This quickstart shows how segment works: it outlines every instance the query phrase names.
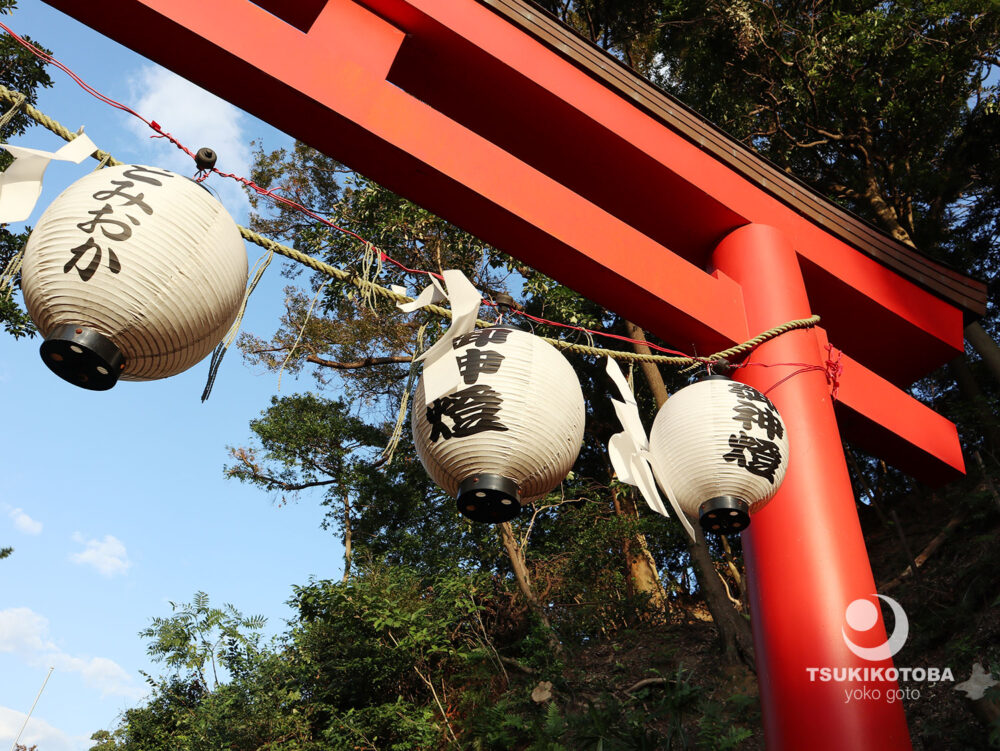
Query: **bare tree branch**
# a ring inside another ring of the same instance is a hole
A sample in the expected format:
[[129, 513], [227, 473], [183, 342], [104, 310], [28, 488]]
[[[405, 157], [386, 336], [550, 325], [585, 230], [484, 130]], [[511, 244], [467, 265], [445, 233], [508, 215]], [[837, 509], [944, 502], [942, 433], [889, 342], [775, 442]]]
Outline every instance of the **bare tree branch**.
[[315, 355], [309, 355], [304, 359], [308, 362], [325, 367], [328, 367], [340, 370], [348, 370], [388, 364], [398, 364], [411, 362], [412, 356], [407, 355], [403, 356], [397, 356], [369, 357], [359, 360], [343, 362], [325, 359]]

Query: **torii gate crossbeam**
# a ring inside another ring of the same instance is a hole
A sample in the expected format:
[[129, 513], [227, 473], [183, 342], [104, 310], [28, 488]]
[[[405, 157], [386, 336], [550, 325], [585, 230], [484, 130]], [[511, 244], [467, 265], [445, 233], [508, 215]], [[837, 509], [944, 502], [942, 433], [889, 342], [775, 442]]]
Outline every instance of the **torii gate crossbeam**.
[[[824, 329], [792, 332], [757, 350], [758, 361], [822, 363], [822, 348], [829, 340], [845, 353], [837, 407], [841, 428], [881, 456], [921, 477], [946, 480], [965, 468], [954, 426], [900, 389], [963, 351], [962, 325], [985, 309], [985, 285], [942, 267], [874, 231], [756, 157], [523, 0], [217, 0], [105, 0], [100, 3], [45, 1], [397, 191], [681, 348], [713, 352], [792, 317], [820, 313]], [[844, 703], [841, 686], [811, 682], [805, 668], [887, 666], [892, 662], [867, 663], [846, 649], [841, 633], [847, 603], [874, 593], [827, 383], [815, 371], [792, 379], [771, 394], [790, 426], [791, 466], [784, 487], [745, 534], [766, 738], [771, 749], [909, 749], [901, 705], [882, 702]], [[759, 367], [745, 377], [757, 385], [771, 385]], [[886, 635], [880, 623], [871, 636]]]

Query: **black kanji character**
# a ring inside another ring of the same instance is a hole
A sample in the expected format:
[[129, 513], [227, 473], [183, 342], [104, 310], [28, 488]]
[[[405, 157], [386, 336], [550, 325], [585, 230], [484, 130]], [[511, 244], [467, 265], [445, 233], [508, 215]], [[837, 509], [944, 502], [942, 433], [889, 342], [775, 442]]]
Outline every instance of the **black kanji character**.
[[[781, 462], [781, 452], [779, 446], [774, 442], [746, 435], [742, 430], [738, 436], [730, 434], [729, 443], [731, 450], [722, 457], [728, 462], [737, 462], [739, 466], [756, 475], [764, 478], [773, 484], [775, 473]], [[745, 453], [749, 452], [749, 461]]]
[[473, 344], [478, 347], [482, 347], [492, 343], [500, 344], [505, 343], [511, 331], [510, 329], [496, 328], [487, 328], [458, 336], [453, 341], [453, 348], [456, 349]]
[[[496, 418], [504, 400], [488, 385], [478, 385], [466, 388], [450, 395], [439, 398], [426, 407], [426, 417], [432, 428], [430, 439], [433, 443], [439, 438], [464, 437], [487, 431], [505, 431], [509, 429]], [[450, 425], [444, 423], [444, 417], [449, 417]]]
[[143, 201], [144, 195], [142, 192], [135, 195], [125, 192], [125, 189], [133, 187], [134, 183], [131, 181], [112, 180], [111, 183], [117, 187], [113, 190], [109, 190], [99, 191], [93, 194], [93, 198], [100, 201], [108, 201], [116, 197], [125, 199], [125, 203], [119, 204], [119, 207], [136, 206], [148, 215], [152, 215], [153, 211], [151, 207]]
[[123, 176], [133, 180], [136, 180], [157, 186], [163, 185], [159, 180], [146, 176], [138, 173], [147, 173], [151, 175], [156, 175], [160, 177], [173, 178], [174, 174], [166, 172], [161, 172], [145, 167], [137, 165], [131, 165], [128, 170], [123, 171]]
[[472, 348], [463, 355], [457, 358], [460, 373], [464, 378], [466, 385], [476, 384], [480, 373], [492, 374], [498, 371], [501, 363], [505, 359], [503, 355], [497, 352]]
[[771, 407], [761, 407], [744, 400], [739, 400], [733, 411], [737, 414], [732, 419], [741, 424], [744, 430], [749, 430], [753, 424], [766, 431], [768, 439], [783, 438], [784, 429], [777, 412]]
[[[99, 268], [102, 258], [102, 249], [91, 236], [84, 244], [70, 250], [73, 256], [64, 266], [64, 273], [68, 273], [75, 266], [83, 282], [89, 281]], [[111, 273], [117, 274], [121, 271], [121, 266], [116, 254], [112, 249], [108, 248], [108, 268]], [[94, 250], [95, 252], [89, 264], [82, 268], [78, 265], [81, 259], [90, 250]]]
[[764, 403], [769, 407], [774, 408], [773, 403], [763, 394], [752, 387], [742, 383], [734, 382], [729, 385], [729, 391], [742, 399]]
[[[88, 221], [79, 223], [75, 226], [89, 234], [93, 234], [99, 224], [103, 234], [109, 239], [117, 241], [123, 241], [131, 237], [132, 231], [128, 224], [105, 216], [114, 212], [110, 204], [106, 204], [100, 209], [88, 212], [95, 218]], [[107, 224], [114, 225], [120, 228], [117, 232], [108, 232]], [[127, 217], [134, 224], [138, 224], [137, 220]]]

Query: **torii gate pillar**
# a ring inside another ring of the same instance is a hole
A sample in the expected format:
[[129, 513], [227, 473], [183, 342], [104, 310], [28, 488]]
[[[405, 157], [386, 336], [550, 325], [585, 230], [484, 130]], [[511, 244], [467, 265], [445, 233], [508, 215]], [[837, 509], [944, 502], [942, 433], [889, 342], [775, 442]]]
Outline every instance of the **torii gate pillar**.
[[[769, 751], [908, 751], [911, 747], [902, 702], [886, 702], [886, 691], [898, 689], [895, 680], [848, 684], [851, 689], [879, 690], [880, 700], [846, 698], [844, 682], [821, 682], [807, 667], [866, 668], [892, 667], [891, 661], [871, 662], [859, 658], [847, 648], [842, 631], [845, 604], [871, 596], [875, 589], [827, 380], [823, 370], [806, 370], [767, 392], [781, 413], [789, 438], [789, 465], [782, 487], [742, 535], [748, 580], [756, 658], [766, 741]], [[749, 328], [761, 331], [812, 314], [797, 255], [788, 240], [776, 228], [752, 223], [734, 231], [722, 240], [711, 257], [714, 268], [740, 284]], [[738, 371], [738, 379], [764, 392], [803, 364], [822, 367], [826, 360], [817, 329], [790, 331], [761, 345], [750, 359], [759, 365], [796, 364], [779, 368], [746, 367]], [[868, 634], [885, 642], [882, 618]]]

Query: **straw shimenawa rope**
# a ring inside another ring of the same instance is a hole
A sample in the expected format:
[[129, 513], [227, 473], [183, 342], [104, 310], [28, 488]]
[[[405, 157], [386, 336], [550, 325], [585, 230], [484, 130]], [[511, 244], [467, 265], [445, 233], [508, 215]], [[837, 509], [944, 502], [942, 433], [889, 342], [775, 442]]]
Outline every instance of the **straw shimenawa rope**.
[[[579, 344], [542, 336], [545, 341], [562, 350], [584, 355], [603, 356], [630, 362], [650, 362], [667, 365], [695, 367], [725, 362], [732, 358], [741, 358], [763, 343], [791, 330], [813, 327], [819, 323], [820, 317], [816, 315], [808, 318], [791, 321], [766, 331], [747, 341], [730, 348], [705, 357], [695, 357], [642, 354], [601, 348], [586, 344]], [[340, 269], [295, 249], [276, 242], [240, 225], [241, 235], [247, 240], [269, 251], [279, 254], [339, 281], [354, 285], [367, 301], [380, 298], [396, 303], [412, 302], [412, 298], [376, 284], [355, 273]], [[25, 96], [0, 85], [0, 99], [12, 107], [22, 108], [26, 114], [44, 127], [68, 141], [73, 140], [78, 135], [23, 100]], [[123, 164], [104, 151], [98, 149], [91, 156], [105, 165], [115, 166]], [[451, 310], [432, 304], [421, 309], [444, 318], [451, 319]], [[480, 327], [492, 326], [492, 322], [477, 320], [476, 325]]]

